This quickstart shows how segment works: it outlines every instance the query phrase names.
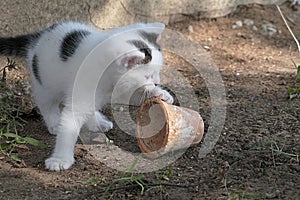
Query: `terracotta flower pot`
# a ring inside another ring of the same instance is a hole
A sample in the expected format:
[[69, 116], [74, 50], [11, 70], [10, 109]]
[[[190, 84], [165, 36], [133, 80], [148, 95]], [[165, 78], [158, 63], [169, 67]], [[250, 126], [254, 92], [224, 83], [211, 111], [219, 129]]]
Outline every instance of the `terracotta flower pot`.
[[146, 100], [139, 110], [136, 121], [136, 130], [139, 146], [144, 155], [150, 158], [156, 158], [170, 152], [189, 147], [192, 144], [200, 143], [204, 133], [204, 123], [199, 113], [190, 109], [167, 104], [159, 99], [154, 98], [152, 99]]

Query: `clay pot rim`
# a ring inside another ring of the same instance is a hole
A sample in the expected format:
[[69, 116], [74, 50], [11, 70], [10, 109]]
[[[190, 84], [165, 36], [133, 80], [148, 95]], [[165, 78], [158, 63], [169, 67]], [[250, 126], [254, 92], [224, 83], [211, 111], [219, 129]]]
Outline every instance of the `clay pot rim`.
[[[150, 151], [149, 149], [145, 148], [143, 141], [143, 138], [139, 137], [141, 135], [140, 132], [140, 117], [143, 110], [145, 110], [145, 107], [149, 107], [150, 108], [153, 104], [158, 104], [161, 108], [163, 110], [164, 116], [167, 122], [169, 121], [169, 117], [165, 104], [161, 99], [155, 98], [150, 98], [152, 99], [147, 99], [141, 106], [137, 115], [136, 126], [136, 131], [138, 140], [138, 144], [140, 148], [145, 155], [146, 153], [148, 157], [157, 157], [160, 151], [161, 152], [163, 148], [158, 150]], [[169, 129], [169, 124], [170, 123], [165, 123], [165, 135], [164, 140], [162, 144], [162, 147], [165, 147], [168, 141]]]

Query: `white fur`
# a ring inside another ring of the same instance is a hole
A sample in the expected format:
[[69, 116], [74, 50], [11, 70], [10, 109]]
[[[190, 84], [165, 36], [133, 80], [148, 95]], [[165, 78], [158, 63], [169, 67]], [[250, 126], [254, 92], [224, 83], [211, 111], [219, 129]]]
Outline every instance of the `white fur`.
[[[33, 89], [33, 95], [44, 119], [50, 133], [56, 135], [56, 144], [52, 156], [45, 161], [46, 168], [50, 170], [57, 171], [64, 170], [70, 168], [74, 162], [74, 149], [80, 129], [85, 123], [91, 131], [108, 131], [113, 128], [113, 124], [99, 111], [105, 104], [110, 103], [113, 90], [120, 96], [126, 94], [129, 89], [139, 86], [143, 86], [142, 91], [146, 98], [154, 97], [158, 97], [169, 103], [173, 103], [173, 97], [166, 91], [157, 86], [160, 82], [159, 73], [163, 64], [163, 57], [161, 53], [153, 47], [152, 52], [152, 60], [149, 64], [133, 66], [129, 67], [127, 61], [131, 56], [135, 56], [140, 59], [144, 59], [144, 55], [125, 41], [132, 39], [141, 39], [151, 47], [151, 43], [141, 38], [135, 30], [139, 30], [143, 29], [160, 34], [164, 27], [162, 23], [140, 24], [135, 24], [108, 31], [101, 31], [80, 23], [68, 22], [60, 24], [51, 31], [43, 33], [35, 46], [28, 50], [28, 62], [31, 67], [33, 55], [37, 55], [39, 60], [39, 71], [42, 82], [42, 86], [32, 75]], [[86, 79], [81, 80], [83, 86], [80, 92], [82, 96], [78, 102], [74, 104], [72, 97], [76, 76], [81, 64], [92, 49], [103, 42], [103, 54], [98, 56], [92, 64], [104, 71], [107, 66], [101, 65], [109, 59], [114, 59], [114, 61], [107, 70], [104, 79], [100, 80], [96, 93], [96, 99], [97, 103], [94, 108], [90, 98], [84, 98], [93, 93], [92, 88], [88, 88], [90, 83], [98, 82], [93, 76], [93, 72], [88, 72]], [[79, 47], [71, 58], [65, 62], [61, 60], [58, 53], [60, 48], [61, 42], [66, 34], [73, 30], [79, 30], [77, 29], [90, 31], [92, 34], [81, 42]], [[116, 39], [109, 39], [109, 38], [117, 35]], [[139, 99], [137, 103], [141, 103], [143, 99]], [[64, 107], [60, 109], [62, 103]], [[108, 41], [106, 45], [104, 41]], [[117, 89], [114, 87], [118, 85]]]

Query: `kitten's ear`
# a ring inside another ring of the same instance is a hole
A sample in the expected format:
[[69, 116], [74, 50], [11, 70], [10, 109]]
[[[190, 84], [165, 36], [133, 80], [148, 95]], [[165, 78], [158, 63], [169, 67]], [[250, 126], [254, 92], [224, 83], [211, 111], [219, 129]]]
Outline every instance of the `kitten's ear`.
[[130, 69], [139, 64], [141, 64], [145, 57], [145, 55], [141, 52], [137, 50], [134, 50], [121, 56], [118, 60], [118, 64], [127, 68], [128, 69]]
[[147, 23], [145, 28], [144, 31], [146, 31], [142, 35], [148, 39], [149, 39], [154, 42], [158, 42], [159, 41], [161, 37], [161, 33], [164, 31], [165, 27], [166, 26], [162, 23], [156, 22], [154, 23]]
[[165, 28], [165, 24], [159, 22], [156, 22], [152, 23], [147, 23], [145, 29], [148, 32], [155, 33], [159, 35], [163, 32]]

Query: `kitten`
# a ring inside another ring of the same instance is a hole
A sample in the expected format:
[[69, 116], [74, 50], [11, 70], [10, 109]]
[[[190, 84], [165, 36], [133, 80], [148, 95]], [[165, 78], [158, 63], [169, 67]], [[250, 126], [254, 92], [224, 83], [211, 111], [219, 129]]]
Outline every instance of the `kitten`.
[[[18, 56], [27, 58], [29, 71], [31, 75], [33, 95], [36, 103], [39, 108], [45, 122], [50, 133], [56, 135], [56, 144], [53, 154], [45, 162], [46, 168], [53, 171], [65, 170], [71, 167], [74, 162], [74, 149], [81, 127], [85, 124], [91, 131], [106, 132], [113, 128], [113, 123], [106, 118], [99, 110], [106, 104], [110, 103], [113, 90], [118, 93], [128, 93], [132, 89], [142, 86], [142, 94], [139, 94], [141, 98], [137, 103], [141, 103], [146, 98], [157, 97], [171, 104], [173, 103], [173, 98], [169, 93], [158, 86], [160, 82], [159, 74], [163, 64], [163, 56], [157, 41], [164, 28], [164, 24], [158, 23], [151, 23], [145, 24], [141, 23], [130, 25], [107, 31], [99, 30], [84, 24], [76, 22], [65, 22], [55, 24], [43, 30], [31, 34], [4, 38], [0, 38], [0, 54], [7, 56]], [[76, 79], [82, 63], [86, 63], [95, 68], [86, 72], [85, 77]], [[92, 50], [100, 44], [101, 54], [92, 54]], [[74, 88], [79, 95], [79, 99], [74, 104]], [[100, 71], [104, 74], [100, 77], [96, 76], [94, 71]], [[108, 60], [112, 60], [109, 66], [105, 66]], [[93, 89], [92, 84], [96, 84], [96, 93]], [[80, 87], [73, 87], [78, 83], [74, 81], [79, 81]], [[89, 98], [92, 93], [95, 98]], [[93, 56], [88, 56], [90, 52]], [[96, 99], [96, 104], [92, 103]], [[88, 61], [84, 60], [87, 56]], [[114, 89], [117, 84], [118, 88]], [[64, 105], [62, 109], [60, 105]]]

